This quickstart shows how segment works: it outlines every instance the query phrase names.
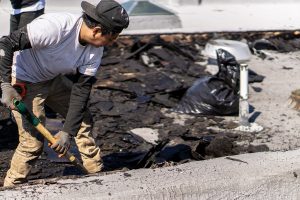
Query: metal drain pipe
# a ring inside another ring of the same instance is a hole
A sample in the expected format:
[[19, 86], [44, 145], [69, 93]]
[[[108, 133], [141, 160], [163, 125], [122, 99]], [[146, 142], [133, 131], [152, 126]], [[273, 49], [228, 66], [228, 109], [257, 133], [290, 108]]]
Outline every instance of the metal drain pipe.
[[250, 126], [249, 119], [249, 112], [248, 93], [248, 65], [246, 64], [240, 64], [240, 90], [239, 109], [239, 122], [240, 126], [248, 127]]

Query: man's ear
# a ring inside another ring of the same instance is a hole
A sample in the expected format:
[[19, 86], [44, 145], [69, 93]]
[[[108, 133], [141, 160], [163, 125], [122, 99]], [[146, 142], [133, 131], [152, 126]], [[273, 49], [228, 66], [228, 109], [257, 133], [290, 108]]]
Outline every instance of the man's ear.
[[97, 33], [98, 33], [102, 34], [102, 30], [101, 27], [97, 26], [98, 27], [94, 27], [93, 30], [93, 36], [95, 37]]

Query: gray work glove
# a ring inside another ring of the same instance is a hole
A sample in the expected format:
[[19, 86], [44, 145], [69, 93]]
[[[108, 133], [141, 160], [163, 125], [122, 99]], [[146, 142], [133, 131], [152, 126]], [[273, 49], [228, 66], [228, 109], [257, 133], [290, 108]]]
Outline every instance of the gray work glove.
[[15, 99], [20, 100], [22, 99], [20, 95], [18, 93], [13, 87], [10, 83], [4, 82], [0, 84], [2, 85], [1, 86], [2, 94], [1, 103], [7, 107], [9, 107], [13, 108], [12, 103], [12, 101], [15, 97]]
[[59, 157], [60, 157], [64, 156], [69, 149], [70, 147], [70, 142], [71, 138], [69, 134], [63, 131], [59, 131], [54, 137], [56, 138], [56, 142], [50, 146], [55, 151], [60, 154]]

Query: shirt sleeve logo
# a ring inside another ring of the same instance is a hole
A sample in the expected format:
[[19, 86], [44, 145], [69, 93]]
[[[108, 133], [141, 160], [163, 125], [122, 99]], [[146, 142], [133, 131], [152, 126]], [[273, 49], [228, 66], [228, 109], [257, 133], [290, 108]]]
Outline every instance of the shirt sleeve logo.
[[89, 65], [84, 65], [79, 67], [79, 72], [82, 74], [90, 76], [95, 76], [99, 66], [96, 66], [96, 64], [87, 64]]

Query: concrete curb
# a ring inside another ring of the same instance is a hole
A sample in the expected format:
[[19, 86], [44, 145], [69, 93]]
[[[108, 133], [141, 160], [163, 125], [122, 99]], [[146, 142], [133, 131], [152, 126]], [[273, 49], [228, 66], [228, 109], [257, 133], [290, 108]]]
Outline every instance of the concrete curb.
[[300, 199], [300, 183], [298, 175], [300, 175], [300, 150], [295, 150], [286, 152], [269, 152], [248, 154], [189, 163], [178, 166], [155, 169], [141, 169], [107, 175], [97, 175], [86, 177], [80, 179], [52, 180], [53, 184], [24, 186], [13, 189], [8, 189], [0, 192], [0, 199], [53, 199], [57, 200], [62, 199], [166, 199], [267, 199], [273, 200], [280, 199]]

